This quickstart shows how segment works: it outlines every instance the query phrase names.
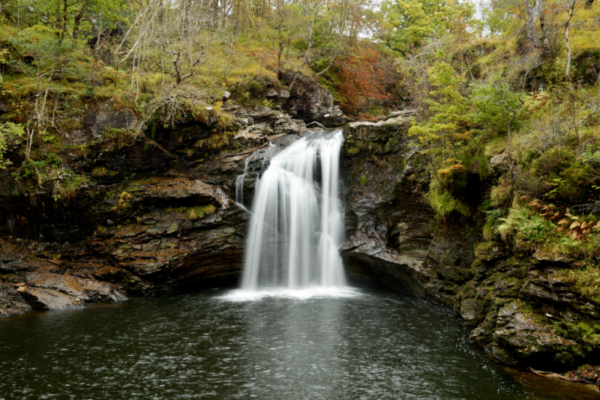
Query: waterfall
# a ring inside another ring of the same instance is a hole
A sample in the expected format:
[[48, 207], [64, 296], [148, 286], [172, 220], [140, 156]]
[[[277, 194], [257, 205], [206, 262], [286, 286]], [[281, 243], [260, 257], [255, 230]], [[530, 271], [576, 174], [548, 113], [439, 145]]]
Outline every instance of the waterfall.
[[[257, 182], [247, 240], [241, 289], [279, 288], [296, 289], [312, 286], [337, 287], [346, 285], [341, 258], [338, 249], [343, 240], [343, 213], [338, 191], [340, 151], [344, 139], [341, 129], [330, 133], [315, 131], [294, 142], [271, 159], [269, 166]], [[243, 189], [243, 177], [241, 182], [236, 182]]]

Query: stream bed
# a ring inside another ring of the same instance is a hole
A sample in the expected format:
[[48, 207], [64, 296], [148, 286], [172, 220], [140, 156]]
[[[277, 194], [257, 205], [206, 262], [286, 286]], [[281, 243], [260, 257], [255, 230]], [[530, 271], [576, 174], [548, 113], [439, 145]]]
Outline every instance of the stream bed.
[[598, 393], [581, 385], [549, 380], [498, 366], [468, 342], [465, 326], [447, 310], [419, 300], [384, 291], [367, 289], [329, 291], [280, 292], [275, 295], [259, 295], [227, 290], [212, 290], [183, 294], [135, 299], [124, 304], [94, 306], [83, 310], [36, 312], [0, 320], [0, 399], [287, 399], [488, 399], [598, 399]]

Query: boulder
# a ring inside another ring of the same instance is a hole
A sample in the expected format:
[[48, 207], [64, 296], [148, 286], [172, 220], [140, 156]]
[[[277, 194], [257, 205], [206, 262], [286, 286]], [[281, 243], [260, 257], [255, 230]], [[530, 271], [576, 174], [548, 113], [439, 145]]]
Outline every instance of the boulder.
[[2, 114], [9, 113], [11, 109], [10, 105], [7, 103], [3, 101], [0, 101], [0, 114]]
[[54, 290], [25, 287], [23, 287], [22, 294], [32, 306], [34, 309], [41, 310], [60, 310], [82, 308], [84, 307], [83, 301], [74, 297], [68, 295]]
[[0, 317], [7, 317], [12, 315], [19, 314], [25, 312], [30, 311], [32, 308], [28, 302], [26, 301], [21, 292], [11, 285], [3, 283], [0, 283]]
[[[347, 120], [344, 114], [334, 102], [332, 93], [327, 89], [320, 86], [316, 81], [304, 75], [300, 74], [297, 78], [289, 96], [281, 98], [286, 98], [284, 108], [291, 116], [299, 118], [307, 122], [317, 121], [328, 127], [336, 127], [343, 126]], [[282, 74], [282, 81], [289, 85], [293, 81], [296, 74], [290, 71], [284, 71]]]
[[373, 122], [362, 121], [356, 122], [351, 122], [346, 125], [344, 132], [347, 139], [366, 141], [370, 142], [383, 140], [400, 133], [408, 129], [412, 123], [412, 119], [403, 114], [396, 117], [387, 119], [383, 121]]
[[[50, 273], [31, 273], [26, 276], [27, 292], [31, 291], [33, 288], [46, 290], [54, 292], [59, 292], [69, 296], [76, 300], [77, 304], [92, 303], [96, 302], [113, 303], [121, 302], [127, 300], [126, 296], [118, 290], [112, 284], [98, 281], [94, 279], [85, 279], [71, 275], [62, 275]], [[59, 296], [62, 300], [67, 300]]]

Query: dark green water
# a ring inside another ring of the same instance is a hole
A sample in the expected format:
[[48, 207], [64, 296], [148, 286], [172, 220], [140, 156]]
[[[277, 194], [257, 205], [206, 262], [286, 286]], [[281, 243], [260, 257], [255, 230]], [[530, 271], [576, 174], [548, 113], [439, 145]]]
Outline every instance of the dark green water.
[[528, 376], [510, 375], [473, 348], [466, 339], [466, 329], [448, 311], [421, 301], [385, 292], [361, 290], [359, 295], [349, 297], [296, 299], [279, 297], [250, 301], [223, 300], [224, 291], [212, 290], [198, 293], [139, 299], [120, 305], [93, 307], [85, 310], [37, 313], [0, 320], [0, 399], [378, 399], [592, 399], [596, 394], [574, 385], [570, 386]]

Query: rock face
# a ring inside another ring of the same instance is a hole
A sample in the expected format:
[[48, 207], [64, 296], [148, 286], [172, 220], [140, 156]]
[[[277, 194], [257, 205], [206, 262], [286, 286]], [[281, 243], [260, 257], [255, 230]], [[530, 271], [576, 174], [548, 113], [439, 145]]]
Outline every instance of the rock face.
[[87, 143], [93, 140], [101, 140], [112, 131], [129, 131], [135, 129], [139, 121], [137, 117], [130, 111], [126, 109], [121, 109], [112, 101], [106, 101], [101, 103], [92, 104], [82, 118], [82, 128], [74, 131], [68, 135], [67, 140], [68, 144], [78, 144]]
[[[305, 121], [293, 119], [283, 112], [262, 107], [247, 109], [229, 103], [236, 135], [228, 135], [226, 142], [215, 145], [212, 126], [194, 122], [184, 123], [157, 135], [157, 141], [146, 139], [124, 144], [109, 139], [90, 143], [86, 154], [69, 154], [70, 168], [90, 173], [96, 184], [78, 192], [74, 201], [62, 205], [43, 198], [25, 200], [14, 195], [9, 174], [0, 180], [0, 234], [27, 239], [6, 241], [6, 246], [20, 248], [10, 253], [0, 252], [0, 315], [8, 315], [34, 309], [48, 310], [81, 307], [93, 302], [123, 301], [126, 294], [147, 294], [191, 287], [237, 284], [241, 273], [247, 212], [234, 201], [237, 189], [250, 207], [256, 177], [268, 163], [269, 156], [284, 148], [307, 130]], [[108, 105], [94, 108], [95, 122]], [[236, 184], [237, 177], [247, 172], [240, 191]], [[116, 129], [120, 117], [116, 114], [108, 118]], [[26, 258], [11, 255], [26, 252]]]
[[409, 112], [395, 114], [379, 122], [350, 122], [345, 129], [346, 140], [343, 161], [343, 195], [346, 207], [347, 242], [340, 248], [349, 277], [356, 282], [374, 283], [431, 300], [455, 311], [464, 321], [470, 333], [470, 339], [491, 353], [497, 361], [515, 366], [564, 371], [586, 363], [595, 363], [598, 358], [600, 336], [593, 327], [600, 324], [600, 305], [580, 295], [560, 278], [562, 270], [575, 267], [569, 260], [557, 260], [534, 254], [529, 257], [517, 257], [501, 243], [481, 242], [477, 220], [451, 219], [440, 225], [422, 199], [422, 192], [427, 190], [427, 177], [412, 166], [415, 151], [405, 134], [411, 122]]
[[490, 350], [498, 361], [515, 366], [531, 366], [535, 368], [563, 370], [594, 360], [597, 356], [600, 337], [590, 328], [599, 322], [598, 304], [581, 297], [560, 278], [560, 269], [569, 268], [568, 264], [561, 265], [531, 258], [516, 258], [508, 254], [501, 258], [494, 256], [492, 247], [501, 248], [499, 244], [482, 243], [476, 248], [476, 258], [471, 267], [472, 278], [463, 284], [455, 298], [455, 305], [471, 331], [470, 338], [486, 349]]
[[2, 283], [0, 286], [0, 317], [7, 317], [12, 315], [19, 314], [32, 310], [31, 306], [25, 299], [21, 293], [16, 288], [9, 284]]
[[349, 123], [344, 130], [346, 140], [342, 164], [343, 178], [343, 195], [346, 205], [346, 225], [348, 241], [340, 248], [351, 279], [362, 281], [369, 281], [424, 297], [426, 292], [422, 283], [428, 274], [423, 265], [431, 237], [430, 222], [430, 213], [419, 194], [412, 193], [416, 176], [410, 160], [416, 152], [407, 139], [406, 132], [412, 121], [407, 116], [403, 115], [376, 123], [364, 122]]
[[[289, 94], [279, 90], [268, 95], [284, 99], [291, 115], [263, 107], [249, 109], [229, 104], [234, 131], [225, 138], [214, 137], [212, 126], [189, 121], [145, 139], [123, 144], [116, 140], [91, 141], [95, 135], [115, 129], [131, 129], [135, 116], [116, 110], [112, 104], [97, 105], [85, 118], [86, 130], [72, 136], [73, 143], [88, 143], [86, 153], [74, 151], [68, 157], [69, 167], [93, 176], [95, 184], [78, 192], [74, 201], [60, 205], [41, 194], [26, 200], [14, 195], [10, 174], [0, 173], [0, 234], [7, 239], [0, 239], [0, 317], [36, 309], [51, 310], [82, 307], [95, 302], [117, 302], [127, 300], [126, 296], [167, 291], [185, 287], [233, 285], [238, 282], [242, 268], [247, 212], [235, 203], [236, 194], [245, 208], [251, 206], [254, 183], [273, 155], [297, 139], [318, 121], [330, 126], [346, 122], [327, 91], [301, 76]], [[461, 219], [436, 221], [422, 194], [428, 190], [428, 175], [417, 167], [418, 150], [407, 135], [412, 112], [396, 112], [377, 122], [352, 122], [345, 125], [341, 193], [346, 212], [346, 241], [340, 249], [349, 278], [356, 283], [372, 283], [431, 300], [455, 311], [465, 321], [471, 340], [490, 352], [500, 362], [522, 367], [564, 370], [595, 361], [598, 356], [600, 305], [573, 290], [561, 277], [561, 271], [576, 266], [571, 260], [553, 260], [537, 254], [515, 254], [500, 243], [480, 243], [478, 221]]]
[[98, 302], [117, 303], [128, 299], [122, 290], [109, 283], [100, 281], [91, 276], [73, 270], [63, 271], [63, 263], [43, 259], [38, 257], [32, 252], [19, 245], [0, 239], [1, 259], [5, 262], [4, 266], [9, 265], [18, 265], [20, 268], [5, 269], [1, 278], [7, 282], [0, 284], [0, 316], [8, 316], [25, 312], [33, 309], [44, 310], [54, 310], [80, 308], [92, 303]]
[[[319, 84], [310, 78], [300, 74], [297, 78], [289, 96], [286, 101], [285, 106], [286, 111], [291, 115], [299, 118], [307, 122], [312, 121], [317, 121], [322, 123], [327, 127], [338, 127], [344, 125], [346, 118], [338, 106], [334, 104], [333, 96], [330, 91], [318, 85]], [[290, 72], [284, 72], [282, 78], [283, 82], [289, 85], [293, 82], [295, 73]]]

